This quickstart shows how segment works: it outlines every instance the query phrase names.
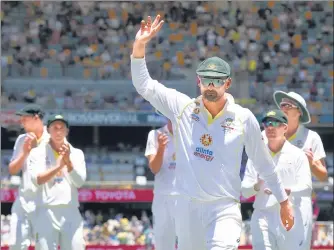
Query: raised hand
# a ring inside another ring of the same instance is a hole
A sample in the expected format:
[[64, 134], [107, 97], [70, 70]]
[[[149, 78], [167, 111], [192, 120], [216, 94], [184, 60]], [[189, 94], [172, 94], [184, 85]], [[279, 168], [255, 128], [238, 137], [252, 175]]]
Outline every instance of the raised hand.
[[147, 17], [147, 21], [143, 20], [141, 22], [141, 26], [136, 36], [135, 42], [139, 43], [143, 45], [144, 45], [150, 41], [157, 33], [162, 27], [164, 23], [164, 22], [162, 19], [160, 22], [160, 14], [159, 16], [158, 14], [153, 22], [153, 24], [150, 16]]
[[24, 153], [28, 153], [32, 150], [31, 149], [35, 147], [37, 143], [37, 138], [35, 134], [31, 132], [29, 134], [28, 132], [24, 140], [23, 149]]
[[159, 131], [158, 132], [158, 146], [161, 148], [165, 148], [166, 144], [167, 146], [168, 140], [168, 136], [164, 134]]
[[63, 160], [66, 165], [70, 162], [70, 148], [68, 144], [63, 144], [60, 148], [59, 153], [62, 157]]

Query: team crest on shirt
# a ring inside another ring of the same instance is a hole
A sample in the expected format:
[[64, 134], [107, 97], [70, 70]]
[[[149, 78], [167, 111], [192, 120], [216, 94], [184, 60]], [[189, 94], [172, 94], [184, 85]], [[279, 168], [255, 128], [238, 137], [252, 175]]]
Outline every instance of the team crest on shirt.
[[171, 158], [172, 158], [172, 160], [169, 165], [168, 168], [168, 169], [175, 170], [176, 166], [176, 155], [174, 152]]
[[213, 144], [213, 141], [212, 136], [208, 134], [205, 134], [201, 136], [200, 140], [201, 144], [205, 147], [196, 147], [196, 151], [194, 153], [195, 156], [206, 160], [207, 161], [212, 161], [214, 158], [213, 153], [214, 152], [207, 148], [208, 147]]
[[203, 146], [207, 147], [211, 145], [213, 141], [212, 140], [212, 136], [208, 134], [204, 134], [200, 139], [201, 142]]
[[194, 109], [192, 115], [191, 113], [191, 118], [195, 121], [197, 121], [195, 122], [199, 121], [199, 117], [198, 114], [200, 113], [200, 109], [197, 107], [195, 108]]
[[234, 130], [236, 129], [232, 126], [234, 126], [234, 120], [231, 118], [226, 118], [221, 124], [221, 126], [223, 129], [225, 133], [229, 133], [233, 131]]

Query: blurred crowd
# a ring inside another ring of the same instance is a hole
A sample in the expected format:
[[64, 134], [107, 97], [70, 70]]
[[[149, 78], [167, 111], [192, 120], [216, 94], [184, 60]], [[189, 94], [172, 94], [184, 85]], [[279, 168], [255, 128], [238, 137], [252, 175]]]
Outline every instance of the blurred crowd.
[[106, 94], [101, 91], [91, 88], [82, 87], [75, 91], [67, 90], [63, 92], [58, 91], [57, 88], [46, 88], [41, 91], [37, 91], [33, 88], [31, 88], [26, 91], [7, 93], [5, 86], [1, 90], [1, 107], [9, 109], [18, 109], [29, 103], [35, 103], [40, 105], [46, 109], [59, 110], [99, 110], [104, 109], [122, 111], [152, 111], [154, 107], [148, 102], [135, 92], [129, 92], [110, 94]]
[[[272, 93], [274, 89], [295, 90], [304, 96], [306, 100], [312, 102], [311, 109], [312, 113], [332, 114], [333, 110], [332, 105], [326, 105], [333, 100], [333, 2], [277, 2], [273, 1], [253, 2], [198, 2], [84, 2], [80, 1], [70, 2], [10, 2], [1, 2], [2, 40], [2, 58], [3, 76], [10, 78], [21, 77], [91, 79], [130, 79], [129, 63], [132, 43], [142, 18], [151, 15], [161, 14], [166, 23], [156, 39], [148, 46], [146, 59], [152, 76], [161, 79], [185, 79], [194, 74], [194, 69], [200, 60], [214, 55], [222, 57], [231, 63], [235, 74], [240, 75], [237, 81], [243, 81], [249, 85], [248, 97], [272, 104]], [[57, 103], [59, 99], [72, 99], [73, 93], [55, 93], [51, 100]], [[90, 91], [94, 101], [104, 94]], [[89, 108], [103, 107], [102, 101], [87, 106]], [[128, 106], [126, 99], [121, 101], [120, 107]], [[9, 100], [14, 100], [10, 93], [6, 93]], [[73, 107], [72, 101], [63, 108]], [[28, 95], [34, 95], [32, 90]]]
[[[150, 246], [154, 245], [154, 237], [152, 229], [152, 224], [150, 219], [147, 215], [144, 210], [140, 218], [133, 216], [127, 217], [122, 214], [118, 214], [112, 215], [108, 214], [104, 214], [100, 211], [94, 214], [91, 210], [86, 210], [83, 215], [84, 221], [84, 236], [87, 245], [143, 245]], [[333, 246], [333, 222], [317, 222], [314, 224], [313, 243], [314, 246]], [[9, 220], [11, 215], [1, 215], [1, 246], [7, 245], [8, 243], [10, 228]], [[248, 221], [244, 221], [240, 241], [240, 245], [247, 245], [251, 244], [252, 238], [250, 234], [250, 226]]]

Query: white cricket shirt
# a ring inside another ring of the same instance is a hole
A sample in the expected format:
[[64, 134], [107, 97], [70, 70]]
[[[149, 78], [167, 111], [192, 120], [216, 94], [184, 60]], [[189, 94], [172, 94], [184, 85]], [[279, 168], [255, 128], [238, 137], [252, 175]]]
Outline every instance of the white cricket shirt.
[[241, 192], [241, 182], [239, 174], [243, 149], [245, 145], [246, 153], [256, 164], [257, 171], [261, 174], [262, 178], [268, 182], [271, 189], [280, 202], [286, 200], [287, 196], [276, 173], [273, 161], [262, 139], [259, 123], [250, 111], [228, 100], [223, 110], [213, 119], [204, 107], [201, 97], [193, 99], [173, 89], [168, 88], [150, 77], [146, 65], [145, 59], [139, 59], [131, 57], [131, 67], [133, 84], [137, 91], [141, 95], [172, 122], [175, 139], [176, 163], [176, 188], [179, 193], [200, 200], [208, 201], [226, 198], [239, 201]]
[[[276, 170], [285, 188], [291, 189], [290, 199], [293, 204], [299, 203], [302, 197], [311, 197], [312, 189], [311, 171], [308, 165], [308, 160], [304, 152], [287, 141], [286, 140], [281, 150], [277, 154], [271, 153], [276, 166]], [[260, 186], [260, 190], [258, 192], [254, 190], [254, 186], [258, 181], [258, 174], [255, 168], [255, 166], [252, 160], [248, 160], [244, 178], [242, 182], [242, 195], [247, 198], [256, 195], [253, 207], [257, 209], [265, 209], [278, 204], [277, 200], [273, 195], [269, 195], [264, 192], [265, 188], [269, 188], [265, 182]]]
[[314, 155], [314, 160], [316, 161], [326, 157], [326, 155], [323, 144], [321, 138], [318, 133], [307, 128], [303, 125], [300, 124], [295, 134], [288, 138], [289, 142], [290, 142], [297, 147], [303, 150], [307, 150], [306, 149], [310, 150], [311, 149]]
[[36, 148], [31, 151], [28, 160], [28, 169], [31, 179], [37, 190], [36, 193], [36, 206], [45, 206], [50, 207], [60, 205], [66, 205], [75, 207], [79, 207], [78, 190], [84, 183], [86, 179], [86, 167], [84, 153], [79, 149], [70, 146], [70, 158], [74, 169], [68, 174], [66, 166], [53, 178], [46, 183], [41, 185], [37, 184], [37, 175], [44, 172], [47, 170], [56, 166], [57, 155], [51, 147], [49, 143], [45, 145]]
[[[26, 159], [21, 169], [22, 173], [21, 183], [19, 189], [19, 193], [18, 200], [19, 198], [23, 208], [26, 212], [30, 212], [34, 210], [35, 208], [34, 200], [35, 196], [35, 192], [34, 194], [35, 189], [31, 182], [31, 178], [27, 170], [27, 159]], [[25, 138], [26, 138], [27, 134], [23, 134], [19, 135], [14, 145], [11, 161], [15, 160], [19, 155], [22, 152]], [[43, 133], [41, 137], [38, 141], [38, 145], [44, 145], [48, 143], [50, 138], [50, 137], [45, 126], [44, 129]]]
[[173, 139], [173, 135], [169, 131], [167, 125], [156, 130], [151, 130], [148, 135], [148, 137], [145, 154], [146, 158], [149, 155], [155, 155], [158, 150], [158, 131], [168, 136], [168, 142], [165, 148], [164, 152], [162, 165], [159, 172], [155, 175], [154, 186], [154, 194], [169, 195], [176, 195], [177, 193], [175, 186], [175, 180], [176, 158], [174, 144]]

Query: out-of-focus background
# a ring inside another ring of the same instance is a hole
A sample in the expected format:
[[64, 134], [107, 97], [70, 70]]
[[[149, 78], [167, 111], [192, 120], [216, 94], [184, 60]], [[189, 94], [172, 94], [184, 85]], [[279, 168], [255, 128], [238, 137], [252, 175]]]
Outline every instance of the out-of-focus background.
[[[87, 162], [88, 180], [80, 192], [81, 210], [85, 223], [84, 235], [88, 249], [150, 249], [154, 244], [151, 215], [152, 190], [154, 177], [149, 170], [143, 153], [149, 131], [164, 124], [165, 120], [154, 113], [152, 106], [136, 93], [131, 83], [130, 68], [130, 56], [133, 41], [141, 20], [148, 15], [154, 16], [161, 14], [166, 23], [156, 38], [149, 45], [146, 58], [151, 76], [166, 85], [194, 97], [198, 95], [194, 71], [200, 61], [213, 55], [222, 57], [231, 64], [233, 71], [233, 85], [231, 92], [240, 104], [251, 109], [258, 118], [273, 105], [272, 95], [275, 90], [296, 91], [305, 98], [313, 120], [308, 126], [319, 133], [323, 141], [327, 155], [326, 162], [330, 177], [328, 182], [320, 183], [314, 180], [314, 211], [313, 246], [333, 249], [333, 100], [333, 1], [293, 2], [284, 1], [246, 2], [90, 2], [76, 1], [60, 2], [42, 1], [20, 2], [1, 1], [1, 188], [1, 249], [5, 249], [10, 231], [10, 209], [20, 182], [20, 176], [10, 176], [7, 169], [15, 139], [21, 131], [15, 111], [28, 103], [37, 103], [43, 106], [49, 114], [60, 112], [70, 119], [71, 127], [69, 141], [75, 146], [84, 150]], [[251, 244], [249, 221], [252, 210], [252, 200], [243, 200], [242, 209], [244, 224], [240, 246], [248, 248]], [[242, 178], [246, 156], [241, 165]]]

